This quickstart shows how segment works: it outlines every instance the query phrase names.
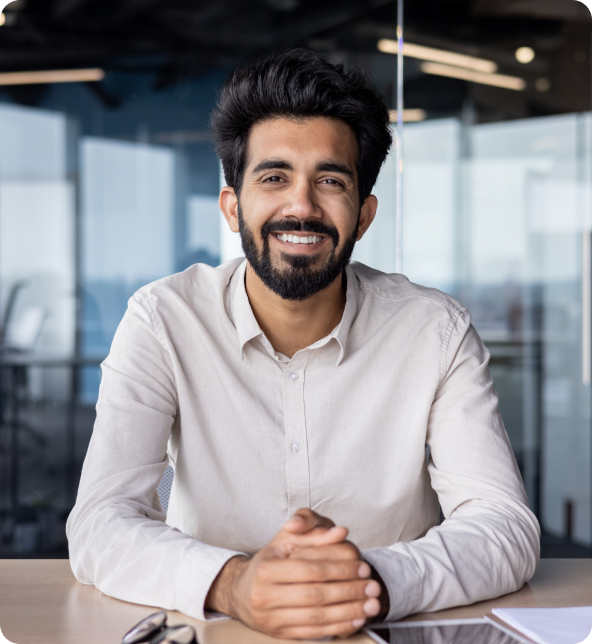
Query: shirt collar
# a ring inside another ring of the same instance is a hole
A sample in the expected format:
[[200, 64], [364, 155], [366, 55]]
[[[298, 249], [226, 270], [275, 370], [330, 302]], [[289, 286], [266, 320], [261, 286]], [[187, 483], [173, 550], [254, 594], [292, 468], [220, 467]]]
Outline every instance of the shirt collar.
[[[241, 263], [232, 277], [231, 286], [233, 290], [231, 298], [232, 303], [231, 307], [235, 325], [237, 330], [241, 354], [244, 359], [244, 347], [247, 342], [264, 334], [253, 313], [246, 290], [245, 279], [247, 260]], [[333, 338], [340, 344], [340, 350], [336, 363], [337, 367], [341, 362], [344, 356], [348, 334], [357, 313], [358, 303], [358, 278], [349, 264], [346, 268], [347, 287], [346, 292], [346, 304], [341, 321], [329, 335], [310, 346], [310, 350], [325, 345]]]
[[245, 260], [239, 265], [232, 278], [232, 286], [233, 290], [232, 299], [232, 314], [238, 335], [239, 343], [239, 348], [244, 359], [244, 345], [251, 340], [261, 335], [262, 331], [252, 311], [246, 290], [245, 279], [247, 260]]

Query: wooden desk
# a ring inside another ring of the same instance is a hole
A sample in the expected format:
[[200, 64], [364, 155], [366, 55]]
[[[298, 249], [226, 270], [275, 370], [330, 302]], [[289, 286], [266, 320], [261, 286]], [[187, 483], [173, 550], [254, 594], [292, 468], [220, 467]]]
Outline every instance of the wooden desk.
[[[107, 597], [94, 588], [76, 583], [67, 560], [0, 560], [0, 627], [5, 637], [16, 644], [119, 644], [123, 635], [131, 626], [150, 613], [153, 609], [120, 601]], [[408, 619], [443, 619], [480, 617], [488, 613], [492, 607], [551, 607], [592, 605], [592, 559], [542, 560], [535, 576], [521, 591], [498, 599], [462, 608], [457, 608], [437, 613], [418, 615]], [[169, 624], [190, 623], [196, 626], [200, 644], [268, 644], [282, 642], [252, 631], [233, 619], [205, 624], [172, 611], [169, 615]], [[370, 644], [370, 639], [362, 635], [356, 635], [347, 641], [359, 644]]]

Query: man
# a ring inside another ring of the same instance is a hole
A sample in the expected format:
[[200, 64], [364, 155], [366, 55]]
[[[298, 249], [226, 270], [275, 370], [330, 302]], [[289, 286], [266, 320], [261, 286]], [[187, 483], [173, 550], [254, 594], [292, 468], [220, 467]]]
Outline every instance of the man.
[[[469, 603], [516, 590], [533, 574], [538, 558], [539, 525], [531, 512], [497, 407], [486, 352], [465, 309], [446, 295], [349, 261], [356, 241], [362, 238], [377, 212], [377, 199], [370, 193], [391, 144], [387, 107], [362, 74], [295, 49], [240, 70], [226, 83], [212, 123], [228, 186], [221, 190], [220, 206], [232, 231], [240, 231], [246, 256], [215, 268], [199, 265], [145, 287], [132, 298], [103, 369], [97, 421], [84, 467], [77, 503], [68, 522], [72, 567], [78, 579], [120, 599], [178, 610], [202, 619], [205, 610], [222, 612], [272, 635], [291, 639], [353, 634], [368, 619], [398, 619], [410, 613]], [[169, 461], [176, 467], [167, 516], [163, 513], [155, 489]], [[438, 526], [440, 506], [446, 519]]]

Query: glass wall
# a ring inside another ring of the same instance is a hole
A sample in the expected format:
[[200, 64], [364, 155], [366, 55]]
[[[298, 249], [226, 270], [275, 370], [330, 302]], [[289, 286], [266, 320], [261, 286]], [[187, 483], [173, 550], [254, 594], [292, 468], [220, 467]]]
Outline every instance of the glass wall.
[[[590, 311], [583, 308], [590, 303], [590, 212], [592, 203], [591, 142], [592, 117], [585, 113], [465, 127], [459, 119], [444, 119], [409, 125], [405, 129], [404, 232], [404, 272], [412, 281], [450, 292], [470, 310], [475, 326], [492, 354], [492, 370], [506, 427], [524, 477], [532, 507], [537, 510], [547, 531], [589, 546], [591, 533], [590, 350]], [[357, 258], [385, 271], [392, 271], [393, 253], [383, 238], [391, 236], [394, 223], [394, 169], [392, 161], [384, 169], [376, 190], [380, 202], [376, 229], [357, 248]]]
[[[543, 523], [543, 554], [589, 556], [592, 543], [591, 363], [592, 359], [592, 144], [591, 85], [592, 17], [584, 6], [571, 0], [457, 0], [417, 0], [405, 4], [404, 76], [397, 76], [397, 2], [390, 0], [352, 3], [330, 0], [321, 7], [305, 0], [246, 1], [239, 12], [222, 5], [206, 15], [181, 0], [145, 4], [121, 0], [121, 14], [107, 16], [92, 1], [74, 11], [39, 12], [32, 3], [11, 3], [0, 31], [1, 71], [89, 66], [105, 68], [105, 78], [97, 83], [0, 86], [0, 327], [3, 343], [0, 382], [0, 557], [52, 551], [65, 556], [64, 521], [73, 502], [79, 473], [92, 430], [100, 368], [130, 297], [140, 286], [200, 262], [215, 266], [242, 253], [238, 235], [230, 233], [216, 206], [222, 179], [208, 129], [209, 115], [225, 77], [240, 63], [289, 45], [303, 46], [368, 71], [391, 110], [395, 130], [398, 80], [404, 80], [403, 193], [398, 195], [396, 151], [388, 157], [375, 189], [380, 205], [376, 221], [355, 251], [355, 259], [387, 272], [395, 272], [397, 242], [402, 245], [402, 271], [413, 281], [448, 292], [470, 310], [476, 327], [492, 355], [491, 367], [504, 419], [533, 507]], [[397, 236], [397, 198], [402, 197], [402, 236]], [[31, 50], [30, 24], [45, 38]]]

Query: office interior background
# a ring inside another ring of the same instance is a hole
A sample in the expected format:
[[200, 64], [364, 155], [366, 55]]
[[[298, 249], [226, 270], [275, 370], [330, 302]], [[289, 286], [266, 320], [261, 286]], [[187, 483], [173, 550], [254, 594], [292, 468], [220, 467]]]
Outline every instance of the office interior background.
[[[15, 0], [0, 17], [0, 557], [67, 557], [64, 523], [73, 504], [84, 456], [92, 431], [101, 367], [129, 297], [141, 286], [201, 261], [214, 266], [241, 253], [240, 241], [225, 228], [216, 202], [222, 179], [208, 128], [208, 117], [225, 77], [239, 64], [289, 46], [303, 46], [368, 71], [392, 110], [394, 130], [400, 113], [403, 121], [402, 166], [392, 151], [375, 190], [380, 203], [376, 222], [354, 253], [356, 259], [384, 271], [395, 272], [399, 248], [403, 272], [413, 281], [449, 292], [472, 312], [474, 323], [492, 355], [491, 366], [506, 426], [533, 508], [543, 525], [543, 556], [590, 556], [592, 549], [592, 110], [592, 17], [584, 5], [574, 0], [404, 0], [404, 67], [398, 72], [397, 3], [392, 0], [128, 0]], [[399, 84], [404, 96], [404, 112], [396, 113]], [[402, 169], [402, 192], [396, 187]]]

